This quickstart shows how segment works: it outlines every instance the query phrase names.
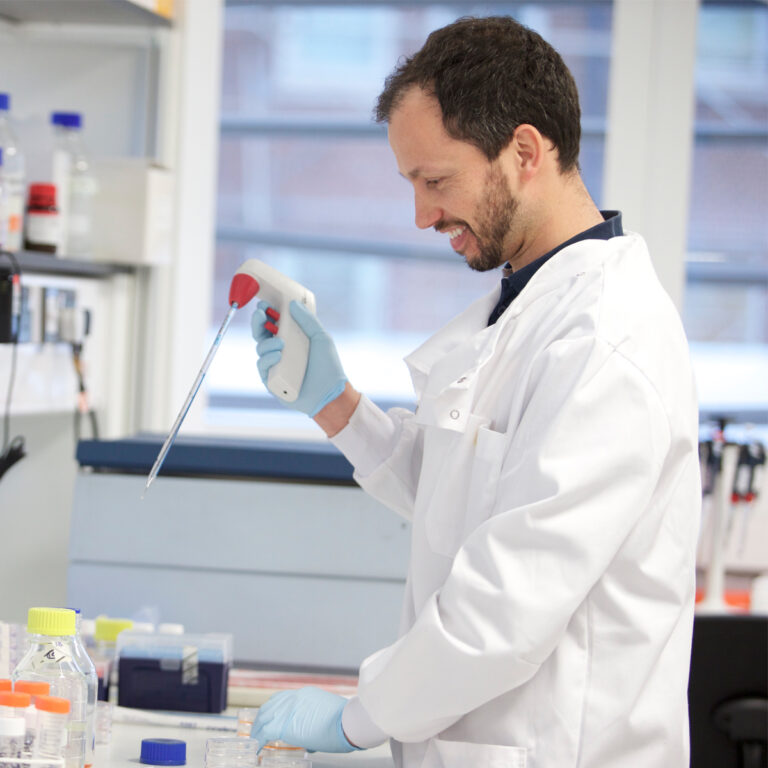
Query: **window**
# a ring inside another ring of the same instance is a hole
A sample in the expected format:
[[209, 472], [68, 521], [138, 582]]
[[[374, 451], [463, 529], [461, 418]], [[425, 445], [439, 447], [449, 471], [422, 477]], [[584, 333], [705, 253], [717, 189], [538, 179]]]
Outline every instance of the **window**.
[[[253, 4], [239, 3], [226, 7], [214, 299], [213, 334], [225, 314], [229, 282], [237, 266], [246, 258], [260, 258], [308, 286], [316, 295], [319, 318], [334, 337], [346, 371], [355, 386], [382, 404], [411, 402], [412, 392], [403, 357], [467, 305], [497, 285], [500, 273], [472, 274], [440, 234], [415, 228], [411, 186], [399, 176], [383, 129], [371, 117], [377, 95], [400, 56], [416, 51], [431, 31], [465, 15], [509, 14], [541, 33], [563, 55], [579, 85], [583, 118], [581, 164], [586, 184], [596, 201], [600, 201], [612, 15], [610, 3], [402, 3], [289, 5], [261, 1]], [[242, 425], [285, 428], [300, 423], [264, 391], [256, 371], [256, 358], [248, 325], [249, 313], [237, 317], [209, 375], [209, 418], [222, 428]]]
[[689, 245], [684, 320], [693, 349], [703, 409], [715, 415], [717, 410], [736, 411], [765, 410], [768, 372], [768, 7], [733, 3], [704, 5], [700, 8], [696, 70], [695, 132], [689, 216]]

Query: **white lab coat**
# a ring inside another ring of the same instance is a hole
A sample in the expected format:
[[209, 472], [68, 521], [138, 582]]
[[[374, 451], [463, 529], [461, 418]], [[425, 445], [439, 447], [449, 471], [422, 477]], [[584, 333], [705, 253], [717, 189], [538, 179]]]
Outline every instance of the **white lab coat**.
[[495, 325], [485, 327], [498, 291], [476, 302], [407, 358], [419, 402], [416, 414], [397, 408], [385, 414], [364, 398], [350, 422], [333, 441], [355, 465], [357, 480], [366, 491], [412, 521], [412, 547], [400, 639], [361, 664], [358, 706], [382, 732], [391, 735], [396, 764], [410, 768], [679, 768], [688, 765], [687, 683], [693, 614], [695, 553], [700, 513], [697, 408], [687, 345], [678, 314], [657, 280], [643, 238], [629, 234], [614, 239], [581, 241], [562, 250], [544, 264]]

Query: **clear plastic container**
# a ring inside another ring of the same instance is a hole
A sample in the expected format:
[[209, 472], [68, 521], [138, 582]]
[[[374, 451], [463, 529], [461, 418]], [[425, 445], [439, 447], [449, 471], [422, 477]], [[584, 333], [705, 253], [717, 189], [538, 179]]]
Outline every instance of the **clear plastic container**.
[[89, 768], [94, 762], [96, 704], [98, 693], [98, 678], [95, 667], [86, 649], [81, 636], [81, 618], [79, 610], [74, 609], [76, 614], [76, 630], [74, 642], [76, 653], [75, 657], [77, 662], [86, 674], [87, 686], [86, 721], [86, 745], [85, 768]]
[[25, 693], [30, 695], [33, 699], [29, 706], [25, 709], [25, 721], [26, 729], [25, 733], [23, 754], [27, 756], [33, 755], [37, 738], [37, 726], [38, 712], [36, 707], [34, 706], [34, 697], [40, 695], [49, 695], [50, 691], [50, 683], [43, 681], [17, 680], [14, 687], [15, 692]]
[[23, 227], [23, 213], [25, 205], [25, 188], [26, 184], [24, 155], [20, 149], [10, 116], [10, 95], [0, 92], [0, 148], [3, 156], [4, 202], [1, 214], [3, 218], [0, 228], [5, 232], [5, 249], [17, 252], [22, 247]]
[[92, 206], [96, 185], [82, 140], [83, 119], [81, 114], [72, 112], [53, 112], [51, 117], [54, 133], [53, 179], [59, 191], [59, 206], [63, 222], [63, 253], [67, 256], [83, 258], [91, 256], [92, 247]]
[[257, 740], [235, 737], [210, 738], [206, 741], [205, 758], [205, 768], [252, 768], [258, 765], [258, 744]]
[[0, 757], [12, 758], [21, 756], [23, 748], [25, 732], [25, 725], [22, 719], [15, 717], [9, 717], [5, 716], [0, 718]]
[[[13, 672], [13, 679], [43, 680], [49, 682], [52, 696], [68, 699], [70, 707], [66, 743], [63, 756], [68, 768], [85, 768], [87, 704], [87, 676], [76, 660], [75, 635], [76, 624], [74, 611], [54, 608], [31, 608], [28, 613], [29, 648]], [[42, 731], [39, 731], [38, 741], [42, 740]]]
[[271, 741], [264, 745], [261, 752], [261, 758], [260, 765], [265, 766], [279, 766], [283, 768], [290, 766], [290, 768], [304, 768], [311, 765], [311, 761], [306, 759], [306, 752], [304, 748], [292, 746], [282, 741]]
[[50, 696], [37, 696], [35, 700], [35, 705], [38, 711], [38, 737], [35, 752], [35, 756], [58, 758], [63, 756], [67, 745], [70, 708], [70, 702], [66, 699]]
[[243, 738], [250, 738], [251, 736], [252, 727], [258, 711], [256, 708], [238, 708], [237, 736]]

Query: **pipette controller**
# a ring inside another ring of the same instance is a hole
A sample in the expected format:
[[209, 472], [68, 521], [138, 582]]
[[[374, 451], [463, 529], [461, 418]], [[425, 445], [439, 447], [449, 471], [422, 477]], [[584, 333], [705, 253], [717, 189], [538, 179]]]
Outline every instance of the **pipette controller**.
[[250, 259], [240, 265], [231, 282], [229, 296], [229, 309], [201, 367], [148, 476], [144, 492], [148, 489], [160, 470], [187, 414], [236, 311], [244, 306], [257, 295], [270, 306], [266, 311], [268, 318], [265, 328], [285, 341], [280, 361], [269, 370], [267, 388], [277, 397], [286, 402], [293, 402], [298, 398], [306, 369], [309, 350], [309, 340], [290, 314], [289, 307], [291, 301], [295, 300], [302, 304], [311, 312], [315, 313], [315, 299], [313, 294], [303, 286], [260, 260]]

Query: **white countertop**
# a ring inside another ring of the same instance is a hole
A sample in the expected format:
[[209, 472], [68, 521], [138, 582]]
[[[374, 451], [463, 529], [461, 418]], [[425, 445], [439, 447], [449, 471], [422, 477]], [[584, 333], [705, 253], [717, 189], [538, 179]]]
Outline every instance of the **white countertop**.
[[[145, 738], [156, 738], [177, 739], [185, 741], [187, 746], [187, 765], [191, 768], [204, 768], [205, 741], [209, 738], [235, 735], [219, 731], [190, 728], [180, 728], [149, 724], [113, 723], [110, 745], [96, 745], [94, 768], [132, 768], [141, 764], [139, 760], [141, 748], [141, 741]], [[344, 754], [315, 753], [307, 756], [312, 760], [312, 768], [392, 768], [393, 764], [388, 743], [374, 749]]]

